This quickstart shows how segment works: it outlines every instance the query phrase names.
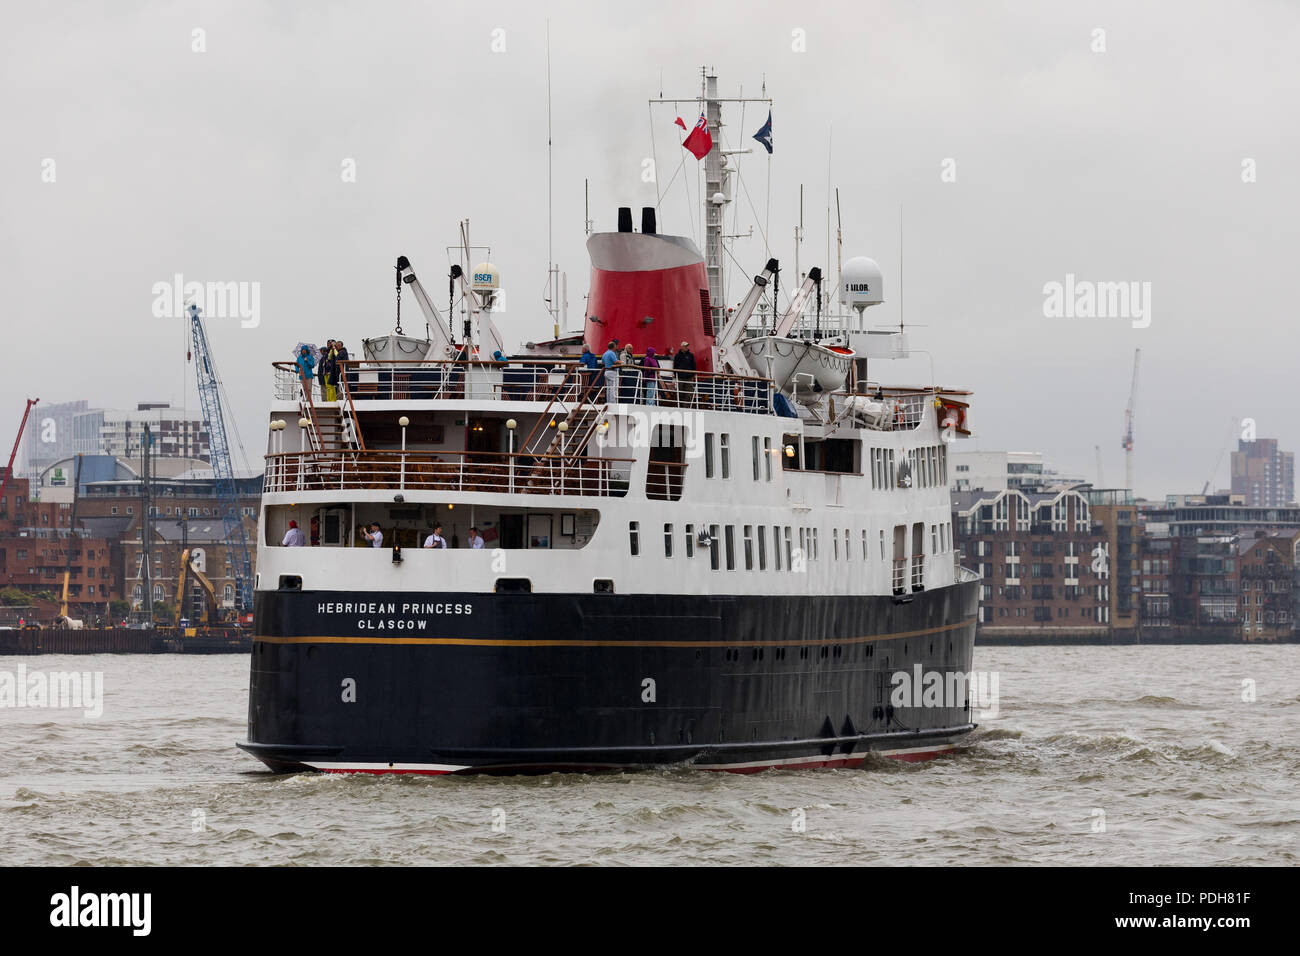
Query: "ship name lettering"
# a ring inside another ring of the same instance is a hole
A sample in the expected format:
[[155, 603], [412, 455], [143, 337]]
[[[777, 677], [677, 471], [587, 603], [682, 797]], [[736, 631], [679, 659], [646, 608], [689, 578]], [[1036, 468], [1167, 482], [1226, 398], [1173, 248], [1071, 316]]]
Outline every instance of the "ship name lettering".
[[[317, 609], [317, 614], [386, 614], [390, 615], [399, 613], [397, 603], [363, 602], [319, 602]], [[404, 602], [400, 606], [400, 614], [472, 615], [473, 611], [473, 603]]]

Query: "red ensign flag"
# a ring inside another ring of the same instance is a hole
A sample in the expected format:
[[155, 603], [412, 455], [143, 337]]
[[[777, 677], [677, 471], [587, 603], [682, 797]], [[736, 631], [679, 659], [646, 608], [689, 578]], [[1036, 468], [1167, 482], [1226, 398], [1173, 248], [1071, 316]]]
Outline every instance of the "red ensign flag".
[[681, 144], [699, 160], [704, 159], [711, 149], [713, 144], [711, 136], [707, 128], [707, 121], [705, 116], [702, 112], [695, 126]]

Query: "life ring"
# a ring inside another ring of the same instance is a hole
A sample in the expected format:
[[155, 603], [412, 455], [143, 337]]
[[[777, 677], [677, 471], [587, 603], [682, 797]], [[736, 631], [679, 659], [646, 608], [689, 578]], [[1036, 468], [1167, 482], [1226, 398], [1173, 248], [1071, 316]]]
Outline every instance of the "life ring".
[[960, 431], [965, 429], [965, 408], [958, 404], [952, 404], [936, 399], [936, 405], [939, 409], [938, 417], [940, 430], [945, 430], [949, 428], [953, 428]]

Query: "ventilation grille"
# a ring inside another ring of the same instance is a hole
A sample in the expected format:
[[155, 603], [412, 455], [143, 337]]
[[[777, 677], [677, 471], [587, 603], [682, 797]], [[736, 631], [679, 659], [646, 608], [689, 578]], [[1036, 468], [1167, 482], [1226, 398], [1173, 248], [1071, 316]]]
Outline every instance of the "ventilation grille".
[[702, 324], [705, 334], [712, 337], [715, 334], [713, 324], [710, 305], [709, 291], [706, 289], [700, 289], [700, 301]]

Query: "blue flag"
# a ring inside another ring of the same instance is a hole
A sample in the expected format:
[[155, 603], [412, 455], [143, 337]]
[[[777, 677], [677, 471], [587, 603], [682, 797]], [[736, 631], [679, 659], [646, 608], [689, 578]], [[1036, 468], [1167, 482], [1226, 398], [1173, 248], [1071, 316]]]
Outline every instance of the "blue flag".
[[772, 125], [771, 110], [766, 121], [753, 137], [756, 140], [762, 144], [770, 155], [773, 151], [772, 138]]

